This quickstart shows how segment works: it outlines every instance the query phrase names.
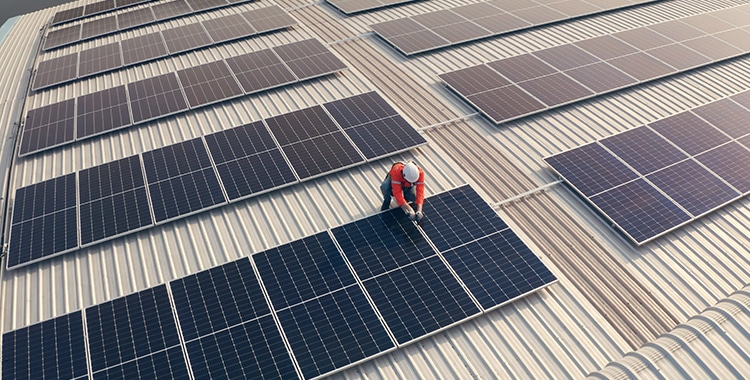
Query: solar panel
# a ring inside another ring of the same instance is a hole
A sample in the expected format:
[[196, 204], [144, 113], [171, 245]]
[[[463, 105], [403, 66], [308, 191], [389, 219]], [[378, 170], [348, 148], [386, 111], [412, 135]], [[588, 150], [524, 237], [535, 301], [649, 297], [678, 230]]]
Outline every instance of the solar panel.
[[537, 78], [556, 73], [558, 71], [545, 62], [531, 54], [526, 54], [501, 60], [493, 61], [486, 64], [512, 82], [520, 82]]
[[203, 21], [202, 24], [206, 29], [211, 38], [215, 43], [228, 41], [249, 36], [257, 33], [255, 29], [246, 21], [244, 17], [238, 14], [234, 14], [219, 18]]
[[86, 352], [81, 311], [72, 313], [3, 334], [2, 345], [2, 379], [44, 379], [85, 377], [88, 372], [86, 360]]
[[294, 173], [262, 122], [256, 122], [206, 136], [206, 141], [219, 174], [221, 181], [225, 186], [228, 197], [232, 200], [292, 183], [297, 181]]
[[122, 54], [123, 58], [123, 65], [130, 65], [141, 62], [145, 62], [150, 60], [168, 55], [161, 33], [157, 32], [121, 41]]
[[690, 155], [696, 155], [717, 146], [730, 141], [730, 138], [714, 127], [690, 112], [684, 112], [649, 124], [651, 128], [672, 142], [678, 147]]
[[133, 122], [137, 123], [165, 116], [188, 109], [188, 107], [174, 72], [155, 77], [134, 82], [128, 84], [128, 92], [130, 99], [133, 117]]
[[179, 345], [180, 341], [168, 295], [166, 285], [160, 285], [115, 300], [93, 306], [86, 309], [86, 322], [92, 370], [96, 378], [97, 372], [135, 359], [139, 359]]
[[263, 33], [289, 27], [297, 24], [296, 20], [287, 13], [281, 7], [274, 5], [241, 13], [258, 33]]
[[310, 39], [283, 45], [273, 48], [274, 52], [280, 57], [295, 75], [298, 79], [302, 80], [336, 72], [345, 69], [346, 65], [316, 39]]
[[123, 13], [117, 15], [118, 25], [121, 30], [130, 28], [155, 22], [156, 18], [153, 13], [151, 7], [147, 7]]
[[649, 55], [645, 53], [641, 52], [613, 59], [608, 62], [615, 67], [640, 81], [647, 81], [668, 75], [675, 74], [677, 70]]
[[496, 124], [506, 120], [510, 120], [532, 114], [548, 108], [545, 105], [517, 86], [510, 85], [467, 97], [469, 102], [478, 108]]
[[80, 96], [77, 103], [77, 138], [82, 138], [99, 134], [111, 130], [120, 128], [131, 124], [130, 116], [126, 94], [125, 85], [120, 86], [86, 95]]
[[647, 50], [672, 44], [673, 41], [647, 27], [645, 28], [637, 28], [613, 34], [614, 37], [640, 50]]
[[[532, 56], [538, 57], [540, 59], [545, 63], [561, 71], [563, 71], [599, 62], [599, 59], [582, 49], [573, 44], [568, 44], [546, 49], [532, 53]], [[532, 78], [540, 76], [541, 75], [532, 75]]]
[[696, 108], [692, 112], [733, 138], [738, 138], [745, 135], [750, 131], [745, 124], [746, 120], [750, 120], [750, 110], [740, 105], [730, 98], [707, 104], [703, 106]]
[[346, 137], [342, 132], [334, 132], [329, 134], [283, 146], [282, 149], [298, 176], [302, 180], [312, 178], [332, 171], [337, 170], [358, 164], [364, 161], [357, 149]]
[[566, 74], [580, 83], [599, 94], [630, 86], [638, 83], [638, 80], [605, 62], [598, 63], [585, 66], [566, 71]]
[[548, 106], [553, 107], [570, 103], [589, 96], [594, 95], [594, 92], [580, 84], [563, 73], [558, 73], [544, 77], [530, 80], [517, 85]]
[[44, 50], [49, 50], [58, 47], [63, 46], [76, 41], [80, 39], [82, 25], [74, 25], [67, 27], [48, 32], [44, 44]]
[[143, 153], [143, 160], [155, 219], [157, 223], [219, 204], [225, 202], [222, 189], [209, 158], [208, 153], [201, 138], [199, 138]]
[[191, 67], [177, 71], [177, 73], [189, 104], [192, 108], [213, 103], [238, 96], [243, 94], [242, 90], [235, 79], [224, 61], [213, 62]]
[[[636, 179], [639, 175], [628, 167], [600, 145], [594, 142], [545, 159], [545, 161], [570, 183], [577, 190], [587, 196], [592, 196], [606, 190]], [[616, 136], [625, 136], [628, 132]]]
[[731, 142], [697, 156], [695, 159], [740, 192], [744, 194], [750, 192], [750, 169], [746, 164], [750, 158], [750, 151], [738, 143]]
[[266, 122], [279, 144], [283, 146], [291, 144], [334, 132], [339, 131], [338, 127], [321, 106], [314, 106], [312, 107], [280, 115], [267, 119]]
[[457, 92], [465, 96], [469, 96], [480, 93], [485, 91], [502, 87], [509, 85], [511, 82], [486, 65], [480, 65], [438, 75], [449, 86]]
[[[589, 1], [575, 0], [546, 2], [512, 1], [502, 0], [467, 5], [426, 13], [421, 13], [414, 16], [370, 25], [375, 32], [405, 55], [410, 55], [511, 32], [535, 26], [544, 25], [571, 18], [591, 15], [627, 6], [651, 2], [647, 1], [621, 2], [605, 4], [594, 4]], [[346, 13], [358, 11], [356, 7], [364, 7], [372, 2], [357, 0], [341, 1], [333, 0], [334, 5]]]
[[225, 60], [239, 81], [246, 93], [253, 93], [265, 89], [272, 88], [286, 84], [295, 82], [296, 78], [294, 75], [274, 52], [270, 49], [267, 49], [250, 53], [235, 57], [228, 58]]
[[37, 261], [45, 258], [76, 247], [78, 243], [78, 238], [76, 200], [76, 175], [73, 173], [17, 189], [15, 194], [12, 223], [9, 241], [10, 245], [7, 255], [7, 264], [8, 268]]
[[85, 6], [84, 15], [85, 16], [96, 14], [111, 10], [115, 8], [115, 4], [114, 0], [104, 0], [88, 4]]
[[39, 63], [32, 87], [33, 90], [36, 90], [54, 85], [54, 84], [63, 83], [77, 77], [78, 65], [78, 53], [74, 53], [43, 61]]
[[115, 0], [116, 6], [121, 8], [122, 7], [123, 7], [149, 2], [153, 0]]
[[381, 8], [389, 6], [407, 3], [415, 1], [416, 0], [327, 0], [327, 2], [342, 12], [348, 15]]
[[695, 217], [702, 215], [727, 203], [738, 198], [740, 194], [713, 174], [692, 160], [687, 160], [648, 175], [646, 178], [682, 207]]
[[21, 141], [19, 154], [23, 155], [30, 152], [56, 146], [73, 140], [75, 135], [75, 99], [68, 100], [29, 110], [24, 123], [23, 135]]
[[193, 11], [185, 0], [175, 0], [170, 2], [162, 3], [158, 4], [151, 7], [155, 16], [157, 20], [164, 20], [180, 16], [186, 14], [192, 13]]
[[87, 39], [98, 36], [110, 33], [114, 31], [118, 30], [116, 16], [113, 15], [108, 17], [86, 22], [81, 25], [81, 35], [80, 39]]
[[[687, 158], [687, 155], [675, 147], [662, 137], [658, 135], [648, 128], [637, 128], [632, 130], [603, 139], [600, 143], [606, 147], [641, 174], [645, 175], [678, 162]], [[609, 166], [609, 161], [605, 164]]]
[[108, 368], [93, 375], [93, 380], [106, 379], [136, 379], [151, 378], [158, 379], [163, 378], [180, 379], [189, 378], [189, 374], [186, 361], [181, 347], [177, 346], [116, 366]]
[[201, 23], [194, 23], [174, 28], [165, 30], [161, 32], [170, 54], [186, 51], [213, 44], [210, 36], [206, 32]]
[[198, 11], [210, 9], [219, 7], [227, 5], [227, 0], [188, 0], [188, 2], [193, 11]]
[[106, 45], [84, 50], [80, 52], [80, 59], [79, 76], [86, 76], [107, 71], [118, 68], [122, 65], [121, 51], [119, 42], [115, 42]]
[[84, 170], [79, 173], [81, 246], [144, 227], [153, 224], [141, 168], [140, 156], [133, 156]]
[[608, 60], [629, 55], [638, 52], [638, 49], [610, 35], [607, 35], [581, 41], [574, 44], [587, 52], [603, 60]]
[[63, 23], [67, 21], [79, 18], [83, 16], [84, 6], [79, 6], [81, 7], [77, 7], [57, 12], [53, 18], [52, 25]]
[[538, 289], [556, 280], [556, 278], [549, 270], [518, 237], [512, 230], [508, 229], [502, 231], [443, 253], [446, 260], [469, 290], [476, 298], [482, 307], [487, 310]]

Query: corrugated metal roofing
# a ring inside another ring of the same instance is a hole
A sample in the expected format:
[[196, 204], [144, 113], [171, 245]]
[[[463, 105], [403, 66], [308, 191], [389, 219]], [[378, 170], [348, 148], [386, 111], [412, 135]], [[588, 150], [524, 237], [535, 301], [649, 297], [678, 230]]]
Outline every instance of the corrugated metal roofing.
[[[440, 85], [437, 74], [492, 60], [656, 23], [724, 9], [730, 12], [748, 1], [673, 0], [638, 6], [405, 58], [369, 32], [369, 24], [465, 4], [473, 1], [426, 1], [345, 17], [323, 2], [275, 0], [301, 23], [293, 29], [175, 56], [26, 96], [28, 83], [44, 26], [56, 11], [85, 3], [72, 3], [22, 16], [0, 47], [0, 122], [3, 140], [0, 162], [4, 194], [12, 194], [16, 188], [113, 160], [245, 123], [375, 89], [389, 99], [429, 139], [429, 146], [207, 212], [10, 272], [2, 270], [0, 286], [2, 332], [18, 328], [165, 282], [374, 213], [381, 202], [377, 184], [393, 160], [416, 159], [429, 174], [428, 194], [466, 183], [471, 183], [559, 277], [559, 283], [500, 309], [405, 348], [345, 370], [334, 378], [554, 378], [701, 377], [744, 377], [750, 372], [747, 353], [748, 292], [743, 288], [750, 280], [750, 201], [743, 199], [642, 247], [634, 247], [614, 231], [546, 169], [543, 157], [749, 89], [750, 59], [739, 58], [499, 126], [491, 125]], [[13, 158], [17, 123], [27, 109], [186, 67], [311, 37], [319, 38], [350, 67], [340, 74], [216, 105], [70, 145], [22, 159]], [[123, 33], [120, 39], [271, 4], [263, 1], [201, 14]], [[42, 54], [42, 60], [116, 41], [118, 34]]]

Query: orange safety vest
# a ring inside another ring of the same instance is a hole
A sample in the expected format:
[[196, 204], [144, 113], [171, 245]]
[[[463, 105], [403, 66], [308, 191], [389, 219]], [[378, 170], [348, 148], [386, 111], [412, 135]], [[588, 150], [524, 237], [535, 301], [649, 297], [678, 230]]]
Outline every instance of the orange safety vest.
[[421, 167], [418, 166], [419, 174], [418, 180], [413, 183], [409, 183], [403, 176], [402, 172], [405, 164], [401, 162], [397, 162], [392, 167], [389, 173], [391, 180], [392, 193], [398, 204], [400, 206], [406, 203], [406, 201], [402, 192], [411, 190], [411, 186], [416, 185], [416, 199], [415, 204], [420, 205], [424, 203], [424, 180], [425, 174]]

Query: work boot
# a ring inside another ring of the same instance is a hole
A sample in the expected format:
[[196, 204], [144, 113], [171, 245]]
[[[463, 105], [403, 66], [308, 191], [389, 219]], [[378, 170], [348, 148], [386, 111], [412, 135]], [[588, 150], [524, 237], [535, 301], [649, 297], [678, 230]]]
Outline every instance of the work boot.
[[382, 205], [380, 209], [380, 211], [385, 211], [389, 209], [390, 207], [390, 202], [391, 204], [390, 198], [388, 201], [384, 200]]

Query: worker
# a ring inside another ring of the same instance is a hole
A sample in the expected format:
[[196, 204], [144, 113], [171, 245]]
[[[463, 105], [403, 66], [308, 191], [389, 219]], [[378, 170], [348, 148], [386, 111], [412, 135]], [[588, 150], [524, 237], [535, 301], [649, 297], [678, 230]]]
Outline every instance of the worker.
[[[420, 221], [424, 216], [422, 209], [424, 201], [424, 172], [415, 162], [411, 161], [407, 163], [398, 162], [393, 165], [380, 187], [384, 198], [381, 211], [389, 210], [391, 202], [391, 197], [395, 198], [398, 205], [412, 221]], [[416, 210], [413, 209], [409, 202], [413, 202]]]

